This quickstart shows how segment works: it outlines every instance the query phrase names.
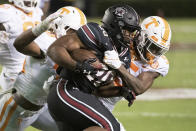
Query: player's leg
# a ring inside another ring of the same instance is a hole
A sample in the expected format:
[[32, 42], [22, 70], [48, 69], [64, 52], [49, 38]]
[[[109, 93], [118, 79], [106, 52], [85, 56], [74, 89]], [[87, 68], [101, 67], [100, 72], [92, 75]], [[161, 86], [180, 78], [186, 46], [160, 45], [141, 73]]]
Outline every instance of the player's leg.
[[109, 130], [119, 131], [120, 129], [120, 125], [112, 114], [108, 109], [106, 109], [104, 105], [93, 95], [82, 92], [77, 88], [73, 87], [73, 85], [68, 83], [68, 85], [65, 81], [61, 80], [58, 84], [56, 88], [52, 88], [52, 89], [49, 94], [48, 99], [48, 104], [50, 112], [56, 121], [60, 121], [68, 124], [73, 127], [74, 127], [74, 130], [81, 130], [94, 126], [98, 126], [106, 129]]
[[33, 111], [28, 111], [23, 108], [16, 103], [15, 98], [14, 98], [12, 93], [7, 93], [3, 95], [2, 96], [0, 99], [0, 131], [22, 131], [30, 125], [38, 118], [39, 114], [37, 112]]
[[39, 114], [39, 116], [35, 121], [35, 122], [30, 125], [33, 126], [35, 128], [39, 129], [43, 131], [58, 131], [58, 127], [57, 127], [56, 123], [49, 113], [47, 104], [45, 104], [45, 105]]
[[21, 127], [21, 123], [20, 114], [24, 109], [23, 109], [17, 105], [14, 99], [13, 98], [11, 93], [6, 93], [8, 94], [4, 94], [0, 99], [0, 104], [1, 102], [0, 107], [0, 131], [20, 131]]

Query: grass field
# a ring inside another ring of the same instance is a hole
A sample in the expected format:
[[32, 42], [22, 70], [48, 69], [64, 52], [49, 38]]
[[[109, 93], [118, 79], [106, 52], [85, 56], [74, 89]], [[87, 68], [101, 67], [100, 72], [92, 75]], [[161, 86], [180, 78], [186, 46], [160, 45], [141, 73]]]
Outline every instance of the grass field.
[[196, 127], [195, 123], [196, 119], [196, 108], [195, 104], [196, 100], [190, 100], [173, 100], [153, 101], [136, 101], [131, 108], [128, 108], [125, 101], [120, 102], [117, 106], [114, 112], [115, 116], [122, 122], [125, 127], [127, 131], [196, 131]]
[[168, 19], [168, 21], [171, 27], [172, 31], [172, 43], [181, 43], [185, 44], [194, 43], [196, 44], [196, 19]]
[[[171, 100], [149, 101], [135, 101], [135, 102], [130, 109], [128, 106], [126, 101], [122, 101], [118, 103], [114, 111], [114, 115], [122, 122], [127, 131], [196, 131], [196, 105], [195, 107], [196, 100], [188, 99], [186, 100]], [[39, 131], [31, 127], [30, 126], [29, 128], [24, 131]]]
[[196, 53], [193, 49], [193, 51], [189, 50], [180, 51], [176, 50], [177, 51], [168, 52], [166, 55], [169, 61], [170, 65], [170, 67], [168, 75], [165, 77], [164, 78], [160, 77], [155, 82], [153, 86], [153, 87], [170, 88], [196, 88], [196, 81], [195, 83], [196, 77], [196, 60], [195, 62]]

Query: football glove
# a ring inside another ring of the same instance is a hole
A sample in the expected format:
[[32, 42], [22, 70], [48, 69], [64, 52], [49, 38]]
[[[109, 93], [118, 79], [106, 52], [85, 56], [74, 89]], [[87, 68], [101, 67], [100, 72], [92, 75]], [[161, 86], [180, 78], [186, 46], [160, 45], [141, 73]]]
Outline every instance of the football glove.
[[123, 97], [128, 101], [128, 106], [130, 107], [133, 103], [136, 98], [136, 96], [134, 92], [126, 87], [122, 87], [120, 92]]
[[94, 58], [89, 58], [91, 59], [87, 59], [82, 62], [83, 63], [77, 62], [75, 70], [76, 73], [81, 73], [87, 75], [92, 74], [96, 74], [97, 73], [97, 69], [92, 66], [91, 63], [97, 62], [95, 61], [98, 59]]
[[114, 69], [116, 69], [121, 68], [119, 67], [123, 64], [122, 63], [119, 58], [118, 53], [114, 50], [110, 51], [105, 51], [104, 53], [104, 57], [103, 61], [109, 66]]
[[58, 13], [54, 12], [56, 13], [54, 13], [50, 15], [39, 24], [32, 28], [32, 31], [35, 36], [38, 36], [44, 32], [50, 27], [50, 23], [56, 19], [60, 17], [62, 17], [62, 15]]

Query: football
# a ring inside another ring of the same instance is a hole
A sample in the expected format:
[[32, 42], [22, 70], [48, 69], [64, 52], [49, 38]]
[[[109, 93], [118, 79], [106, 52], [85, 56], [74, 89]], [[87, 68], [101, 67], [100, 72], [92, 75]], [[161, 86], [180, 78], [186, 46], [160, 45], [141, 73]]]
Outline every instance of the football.
[[93, 67], [100, 69], [104, 68], [102, 67], [103, 65], [96, 56], [94, 51], [90, 51], [85, 49], [77, 49], [71, 52], [71, 57], [75, 60], [79, 62], [83, 62], [83, 61], [91, 58], [95, 58], [97, 60], [95, 62], [91, 64]]
[[[95, 87], [100, 87], [95, 89], [94, 94], [100, 96], [104, 97], [115, 96], [117, 93], [118, 95], [118, 89], [112, 88], [115, 86], [113, 81], [116, 74], [111, 70], [108, 69], [106, 65], [100, 62], [93, 51], [91, 51], [83, 49], [77, 49], [72, 52], [71, 55], [73, 59], [79, 62], [82, 62], [87, 59], [91, 58], [95, 58], [97, 59], [96, 62], [92, 63], [93, 66], [101, 68], [98, 73], [93, 75], [94, 76], [88, 75], [87, 74], [87, 79], [93, 83]], [[96, 77], [96, 80], [93, 78]]]

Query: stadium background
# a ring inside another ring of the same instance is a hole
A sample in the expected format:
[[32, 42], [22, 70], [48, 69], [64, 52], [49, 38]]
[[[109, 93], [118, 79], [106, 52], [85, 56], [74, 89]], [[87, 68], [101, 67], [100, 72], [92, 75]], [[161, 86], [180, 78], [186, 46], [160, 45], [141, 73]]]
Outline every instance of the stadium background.
[[[103, 15], [105, 9], [109, 6], [115, 4], [123, 3], [127, 3], [134, 7], [140, 15], [142, 19], [148, 16], [154, 15], [158, 15], [162, 16], [167, 19], [171, 27], [172, 31], [172, 43], [170, 51], [166, 55], [170, 63], [170, 69], [168, 75], [164, 78], [161, 77], [156, 80], [152, 88], [153, 90], [166, 89], [173, 89], [173, 93], [175, 94], [175, 89], [196, 89], [196, 15], [195, 11], [196, 5], [196, 1], [194, 0], [128, 0], [77, 0], [81, 2], [86, 2], [86, 9], [84, 5], [82, 8], [87, 15], [89, 21], [100, 22]], [[196, 100], [191, 97], [186, 96], [182, 99], [175, 98], [173, 99], [164, 99], [160, 100], [156, 99], [152, 101], [141, 99], [143, 100], [136, 100], [132, 107], [128, 108], [126, 100], [121, 102], [116, 106], [114, 112], [115, 116], [122, 122], [125, 127], [127, 131], [133, 131], [131, 130], [140, 131], [195, 131], [196, 129]], [[30, 127], [24, 131], [38, 131]], [[6, 0], [0, 0], [0, 3], [6, 3]], [[165, 96], [167, 96], [167, 92], [163, 92]], [[185, 91], [184, 94], [188, 94]]]

